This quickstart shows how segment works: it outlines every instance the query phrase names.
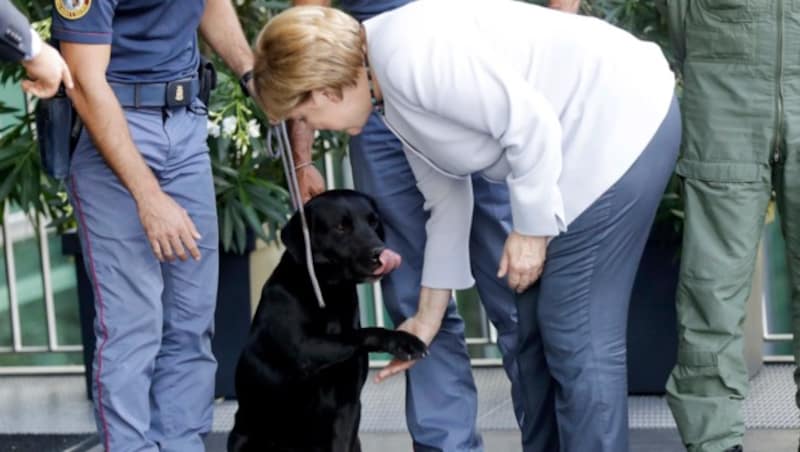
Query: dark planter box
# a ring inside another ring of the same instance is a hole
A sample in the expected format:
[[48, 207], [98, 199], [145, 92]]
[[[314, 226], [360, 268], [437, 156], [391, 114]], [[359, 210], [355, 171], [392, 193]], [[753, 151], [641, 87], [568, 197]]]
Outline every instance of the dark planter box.
[[654, 225], [644, 251], [637, 273], [630, 302], [627, 337], [627, 361], [629, 394], [663, 394], [668, 376], [675, 364], [677, 355], [677, 324], [675, 299], [679, 273], [681, 236], [672, 229], [671, 223]]
[[[217, 308], [215, 314], [215, 333], [212, 343], [212, 350], [218, 361], [215, 389], [215, 397], [231, 398], [235, 397], [234, 384], [235, 366], [248, 335], [250, 323], [250, 293], [249, 254], [254, 249], [255, 239], [249, 235], [245, 254], [220, 252], [220, 269], [217, 300]], [[92, 286], [85, 270], [80, 244], [76, 233], [62, 234], [62, 254], [74, 256], [75, 260], [79, 300], [79, 305], [87, 394], [88, 398], [92, 399], [92, 365], [96, 341], [93, 327], [95, 315], [95, 307]]]

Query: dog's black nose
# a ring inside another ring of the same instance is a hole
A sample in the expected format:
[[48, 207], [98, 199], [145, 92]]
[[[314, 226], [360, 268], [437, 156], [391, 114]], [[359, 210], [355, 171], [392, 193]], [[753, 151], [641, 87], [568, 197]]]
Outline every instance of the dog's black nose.
[[383, 247], [376, 247], [378, 248], [373, 248], [371, 252], [371, 259], [376, 263], [380, 264], [380, 257], [384, 249]]

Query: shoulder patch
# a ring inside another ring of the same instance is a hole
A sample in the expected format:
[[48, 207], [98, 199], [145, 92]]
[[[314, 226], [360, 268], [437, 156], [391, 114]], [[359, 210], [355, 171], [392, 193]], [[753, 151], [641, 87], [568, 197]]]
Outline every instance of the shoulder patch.
[[76, 20], [84, 16], [89, 10], [91, 6], [92, 0], [55, 0], [55, 6], [59, 15], [66, 19], [72, 20]]

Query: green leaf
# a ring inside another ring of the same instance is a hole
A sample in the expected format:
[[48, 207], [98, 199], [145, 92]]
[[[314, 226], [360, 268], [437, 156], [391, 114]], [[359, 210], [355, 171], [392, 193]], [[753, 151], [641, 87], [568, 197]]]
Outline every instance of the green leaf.
[[232, 240], [233, 232], [233, 227], [232, 208], [230, 205], [226, 205], [223, 210], [222, 221], [220, 227], [220, 236], [222, 239], [222, 245], [224, 250], [227, 251], [231, 249]]
[[232, 204], [237, 211], [233, 212], [234, 234], [234, 239], [235, 245], [234, 250], [238, 253], [243, 253], [246, 247], [247, 229], [244, 221], [242, 217], [238, 212], [240, 204], [235, 200]]
[[15, 185], [17, 179], [17, 175], [22, 167], [22, 164], [15, 166], [13, 170], [10, 175], [6, 177], [0, 186], [0, 203], [4, 204]]
[[266, 242], [269, 241], [268, 237], [264, 234], [262, 221], [259, 218], [256, 212], [252, 207], [244, 205], [240, 205], [240, 211], [242, 214], [250, 229], [260, 238]]

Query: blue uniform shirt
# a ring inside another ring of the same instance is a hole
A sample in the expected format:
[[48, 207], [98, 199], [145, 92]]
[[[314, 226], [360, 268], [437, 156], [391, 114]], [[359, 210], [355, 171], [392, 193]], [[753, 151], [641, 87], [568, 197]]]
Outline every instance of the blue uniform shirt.
[[338, 3], [339, 7], [353, 16], [360, 21], [366, 20], [373, 16], [407, 4], [413, 0], [340, 0]]
[[164, 82], [190, 77], [196, 74], [199, 61], [197, 42], [197, 31], [205, 6], [205, 0], [54, 0], [52, 35], [56, 41], [93, 44], [111, 44], [111, 57], [106, 78], [111, 82]]

